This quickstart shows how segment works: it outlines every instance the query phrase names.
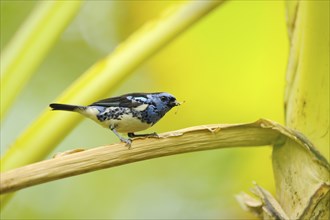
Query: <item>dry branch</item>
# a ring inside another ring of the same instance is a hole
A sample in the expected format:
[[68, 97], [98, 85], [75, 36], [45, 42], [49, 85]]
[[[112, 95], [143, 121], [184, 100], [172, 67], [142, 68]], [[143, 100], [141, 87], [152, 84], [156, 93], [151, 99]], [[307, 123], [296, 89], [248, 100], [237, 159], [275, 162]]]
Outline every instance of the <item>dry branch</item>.
[[60, 155], [54, 158], [32, 164], [2, 173], [1, 174], [0, 194], [16, 191], [23, 188], [63, 178], [97, 170], [148, 159], [165, 156], [189, 152], [231, 147], [248, 146], [258, 146], [271, 145], [283, 142], [285, 138], [290, 136], [288, 130], [276, 123], [262, 119], [254, 123], [229, 125], [212, 125], [198, 126], [161, 134], [160, 138], [134, 139], [130, 150], [122, 143], [113, 144], [76, 152], [66, 155]]

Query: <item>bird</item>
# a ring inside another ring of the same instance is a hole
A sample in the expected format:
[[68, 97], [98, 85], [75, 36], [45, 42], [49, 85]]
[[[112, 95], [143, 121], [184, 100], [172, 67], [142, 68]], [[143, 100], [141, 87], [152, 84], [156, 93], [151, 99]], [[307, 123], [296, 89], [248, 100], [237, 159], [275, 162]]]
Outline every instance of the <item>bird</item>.
[[[130, 93], [97, 101], [87, 106], [52, 103], [49, 105], [52, 110], [57, 110], [77, 112], [86, 117], [91, 119], [103, 127], [108, 128], [123, 142], [130, 148], [132, 143], [132, 138], [137, 137], [158, 137], [157, 133], [145, 134], [135, 134], [135, 132], [141, 131], [149, 128], [155, 124], [169, 111], [174, 107], [180, 105], [180, 104], [173, 95], [165, 92], [157, 92], [153, 93]], [[128, 138], [123, 137], [118, 133], [127, 133]]]

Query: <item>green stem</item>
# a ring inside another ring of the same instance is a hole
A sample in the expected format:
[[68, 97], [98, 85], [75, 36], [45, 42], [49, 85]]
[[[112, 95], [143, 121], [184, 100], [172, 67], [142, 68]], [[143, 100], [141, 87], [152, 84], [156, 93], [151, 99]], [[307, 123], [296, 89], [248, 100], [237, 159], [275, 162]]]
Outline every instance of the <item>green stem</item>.
[[0, 118], [2, 120], [20, 92], [35, 72], [38, 67], [45, 58], [48, 52], [79, 10], [82, 2], [80, 1], [44, 1], [39, 3], [35, 9], [7, 46], [1, 55], [1, 114]]

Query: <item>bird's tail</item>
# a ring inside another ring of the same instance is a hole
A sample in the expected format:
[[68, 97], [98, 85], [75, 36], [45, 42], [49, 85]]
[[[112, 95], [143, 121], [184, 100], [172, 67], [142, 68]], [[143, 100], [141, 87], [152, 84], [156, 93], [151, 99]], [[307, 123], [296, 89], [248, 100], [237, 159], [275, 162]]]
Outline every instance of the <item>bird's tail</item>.
[[73, 105], [61, 104], [55, 103], [53, 103], [49, 105], [52, 109], [52, 110], [56, 110], [71, 111], [75, 111], [81, 108], [81, 106]]

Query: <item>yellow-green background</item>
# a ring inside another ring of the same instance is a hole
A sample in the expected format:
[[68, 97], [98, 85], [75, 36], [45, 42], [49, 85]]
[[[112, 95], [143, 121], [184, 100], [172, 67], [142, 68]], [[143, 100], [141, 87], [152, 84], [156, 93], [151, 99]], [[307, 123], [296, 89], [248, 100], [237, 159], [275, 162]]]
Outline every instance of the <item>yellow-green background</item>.
[[[156, 125], [147, 131], [163, 132], [201, 124], [252, 122], [262, 117], [284, 123], [283, 101], [286, 69], [288, 54], [288, 38], [286, 30], [285, 3], [281, 1], [231, 1], [219, 7], [173, 41], [145, 63], [121, 83], [114, 94], [108, 96], [132, 92], [168, 91], [186, 104], [169, 113]], [[243, 211], [235, 200], [234, 195], [242, 191], [248, 191], [254, 181], [274, 193], [274, 185], [271, 166], [271, 148], [267, 147], [227, 149], [193, 153], [155, 159], [81, 175], [21, 190], [1, 213], [1, 218], [6, 219], [146, 219], [162, 218], [167, 219], [244, 219], [254, 217]], [[110, 52], [120, 43], [147, 21], [155, 17], [175, 1], [87, 1], [78, 15], [63, 34], [21, 94], [5, 119], [1, 123], [1, 156], [15, 139], [58, 95], [90, 66]], [[52, 154], [75, 148], [90, 148], [119, 141], [113, 134], [89, 120], [83, 120], [62, 142]], [[38, 2], [32, 1], [1, 1], [1, 34], [1, 51]], [[71, 114], [63, 112], [53, 114]]]

